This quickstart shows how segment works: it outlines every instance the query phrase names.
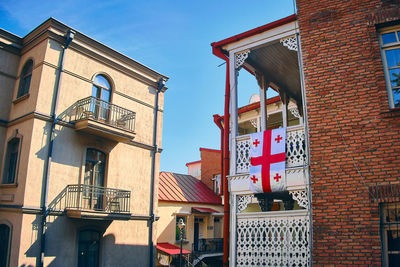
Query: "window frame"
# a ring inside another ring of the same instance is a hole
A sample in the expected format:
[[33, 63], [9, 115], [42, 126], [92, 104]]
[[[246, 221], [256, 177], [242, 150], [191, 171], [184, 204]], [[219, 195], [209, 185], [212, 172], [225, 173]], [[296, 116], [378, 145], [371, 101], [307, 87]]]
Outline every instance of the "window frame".
[[[384, 212], [394, 208], [396, 210], [400, 213], [400, 202], [381, 202], [383, 203], [379, 203], [380, 225], [380, 237], [381, 241], [382, 259], [382, 266], [389, 266], [389, 254], [395, 254], [400, 255], [400, 247], [399, 250], [393, 250], [389, 251], [388, 244], [388, 239], [387, 232], [393, 230], [391, 229], [396, 229], [399, 233], [400, 229], [400, 220], [393, 222], [386, 222], [385, 219], [385, 215], [388, 215]], [[398, 253], [393, 253], [393, 252], [397, 252]]]
[[[384, 73], [386, 85], [387, 94], [388, 94], [389, 109], [396, 109], [400, 108], [395, 106], [393, 93], [394, 89], [392, 88], [392, 84], [390, 78], [390, 74], [388, 65], [385, 51], [391, 50], [398, 49], [400, 50], [400, 26], [392, 26], [390, 27], [386, 27], [378, 30], [378, 38], [380, 50]], [[383, 44], [382, 35], [392, 32], [395, 32], [397, 41], [385, 44]], [[400, 88], [394, 88], [399, 90], [400, 90]]]
[[[1, 178], [0, 185], [3, 186], [17, 186], [18, 184], [18, 178], [20, 159], [21, 155], [22, 141], [22, 136], [14, 136], [10, 138], [9, 138], [6, 144], [4, 152], [3, 162], [1, 172]], [[8, 173], [5, 168], [9, 166], [7, 161], [10, 159], [9, 154], [9, 144], [14, 140], [18, 140], [18, 143], [16, 160], [14, 173], [13, 182], [9, 183], [11, 182], [6, 181], [5, 177], [6, 173]]]
[[[19, 83], [17, 91], [16, 99], [19, 99], [29, 95], [29, 93], [31, 85], [34, 63], [33, 59], [28, 59], [23, 66], [21, 70], [19, 79]], [[27, 80], [26, 80], [29, 76], [28, 86], [26, 87]], [[28, 66], [29, 63], [32, 66]]]

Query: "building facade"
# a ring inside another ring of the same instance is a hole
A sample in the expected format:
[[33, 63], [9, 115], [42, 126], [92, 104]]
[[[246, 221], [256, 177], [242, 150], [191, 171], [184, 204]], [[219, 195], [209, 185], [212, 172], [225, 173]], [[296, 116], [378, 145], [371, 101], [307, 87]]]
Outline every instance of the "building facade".
[[157, 188], [162, 124], [163, 99], [167, 77], [131, 59], [54, 19], [50, 18], [22, 38], [0, 29], [0, 145], [1, 173], [0, 196], [1, 266], [132, 266], [133, 262], [139, 266], [150, 266], [154, 263], [156, 230], [153, 225], [157, 203], [154, 193]]
[[[400, 194], [400, 141], [398, 71], [400, 52], [398, 29], [400, 9], [398, 1], [309, 1], [297, 0], [298, 14], [290, 16], [212, 44], [214, 54], [227, 62], [225, 117], [230, 116], [230, 120], [225, 122], [224, 129], [231, 128], [230, 134], [224, 133], [224, 158], [223, 175], [229, 182], [230, 210], [229, 227], [229, 250], [224, 248], [224, 263], [233, 266], [252, 266], [267, 265], [304, 266], [369, 265], [396, 266], [400, 264], [399, 220]], [[263, 131], [273, 127], [274, 114], [266, 103], [265, 90], [274, 90], [279, 93], [282, 110], [278, 120], [278, 127], [286, 127], [286, 175], [287, 191], [280, 194], [267, 193], [256, 196], [250, 189], [249, 165], [250, 138], [244, 127], [237, 103], [238, 91], [240, 87], [239, 71], [248, 71], [254, 75], [260, 85], [260, 110], [249, 123], [251, 131]], [[290, 114], [298, 118], [295, 126], [290, 124]], [[279, 203], [278, 211], [275, 203]]]
[[178, 226], [179, 221], [182, 220], [185, 225], [183, 232], [183, 248], [189, 255], [184, 258], [195, 266], [202, 261], [209, 264], [221, 264], [223, 237], [223, 208], [221, 198], [216, 194], [201, 181], [194, 176], [167, 172], [161, 172], [159, 181], [158, 202], [158, 213], [160, 217], [157, 223], [157, 236], [158, 262], [161, 266], [161, 261], [165, 256], [169, 256], [169, 261], [165, 261], [165, 264], [177, 264], [179, 261], [179, 255], [168, 252], [168, 248], [176, 247], [176, 253], [179, 253], [180, 239], [180, 234]]

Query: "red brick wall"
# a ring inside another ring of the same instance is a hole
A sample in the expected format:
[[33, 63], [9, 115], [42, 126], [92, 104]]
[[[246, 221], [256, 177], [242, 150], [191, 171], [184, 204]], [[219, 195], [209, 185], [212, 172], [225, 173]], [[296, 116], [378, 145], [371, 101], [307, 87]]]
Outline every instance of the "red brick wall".
[[313, 227], [313, 260], [316, 266], [337, 265], [381, 265], [381, 260], [378, 205], [369, 201], [368, 186], [378, 182], [399, 180], [400, 152], [400, 120], [399, 113], [391, 112], [398, 117], [389, 118], [386, 114], [389, 110], [387, 94], [375, 25], [368, 26], [367, 16], [383, 3], [377, 0], [371, 1], [353, 0], [349, 1], [335, 0], [297, 0], [299, 22], [305, 78], [310, 142]]
[[212, 179], [214, 175], [219, 174], [220, 174], [221, 170], [221, 154], [220, 150], [216, 150], [200, 148], [201, 160], [201, 181], [205, 184], [212, 190], [213, 190], [213, 183]]

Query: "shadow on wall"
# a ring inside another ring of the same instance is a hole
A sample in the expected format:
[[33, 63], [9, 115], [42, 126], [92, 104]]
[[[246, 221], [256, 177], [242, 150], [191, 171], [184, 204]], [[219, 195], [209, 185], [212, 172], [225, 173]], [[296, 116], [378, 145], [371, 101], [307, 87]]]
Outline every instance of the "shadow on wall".
[[[65, 216], [49, 216], [47, 221], [45, 259], [45, 265], [50, 267], [67, 266], [77, 266], [78, 262], [79, 232], [87, 230], [95, 231], [99, 233], [100, 239], [99, 243], [98, 258], [100, 262], [100, 266], [148, 266], [148, 246], [131, 244], [116, 244], [116, 237], [112, 234], [108, 234], [104, 236], [106, 230], [113, 221], [107, 220], [95, 220], [71, 219]], [[33, 243], [25, 253], [26, 258], [35, 258], [37, 267], [39, 263], [40, 237], [38, 234], [38, 229], [41, 219], [39, 214], [32, 224], [32, 232], [31, 234]], [[24, 264], [24, 267], [33, 266]]]

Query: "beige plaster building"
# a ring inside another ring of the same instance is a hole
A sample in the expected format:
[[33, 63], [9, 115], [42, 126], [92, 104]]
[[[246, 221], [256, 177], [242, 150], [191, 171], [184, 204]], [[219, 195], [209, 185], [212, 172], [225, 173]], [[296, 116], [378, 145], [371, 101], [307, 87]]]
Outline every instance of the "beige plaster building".
[[0, 157], [1, 161], [0, 194], [0, 266], [151, 266], [155, 258], [155, 242], [156, 232], [153, 226], [157, 204], [156, 193], [158, 180], [164, 94], [167, 77], [133, 60], [54, 19], [50, 18], [22, 38], [0, 29]]

